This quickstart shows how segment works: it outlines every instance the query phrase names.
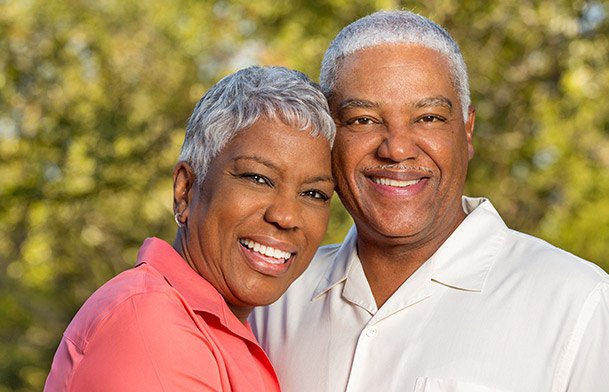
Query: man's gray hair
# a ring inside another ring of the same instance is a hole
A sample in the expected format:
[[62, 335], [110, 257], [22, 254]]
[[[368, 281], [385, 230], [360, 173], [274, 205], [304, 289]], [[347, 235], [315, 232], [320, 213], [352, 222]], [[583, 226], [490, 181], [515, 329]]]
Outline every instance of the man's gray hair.
[[336, 131], [334, 122], [330, 115], [327, 102], [318, 85], [312, 81], [303, 73], [283, 67], [263, 67], [253, 66], [241, 70], [222, 79], [203, 96], [195, 107], [187, 125], [185, 138], [179, 159], [190, 164], [195, 171], [198, 185], [202, 184], [211, 162], [226, 144], [241, 131], [251, 127], [258, 119], [278, 120], [301, 131], [309, 131], [312, 136], [325, 138], [332, 147]]
[[458, 92], [465, 121], [467, 117], [470, 102], [471, 104], [467, 69], [458, 45], [445, 29], [423, 16], [407, 11], [379, 11], [358, 20], [345, 27], [334, 39], [325, 53], [321, 66], [320, 79], [322, 90], [326, 96], [330, 97], [336, 82], [342, 60], [347, 56], [357, 51], [367, 48], [385, 44], [411, 44], [423, 46], [437, 51], [445, 55], [449, 61], [452, 74], [453, 83]]

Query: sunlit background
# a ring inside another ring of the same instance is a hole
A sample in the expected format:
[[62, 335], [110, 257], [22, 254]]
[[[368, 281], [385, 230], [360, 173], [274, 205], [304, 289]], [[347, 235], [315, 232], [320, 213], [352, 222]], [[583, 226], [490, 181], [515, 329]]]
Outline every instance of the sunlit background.
[[[0, 2], [0, 391], [40, 391], [60, 337], [74, 313], [95, 288], [134, 263], [137, 250], [143, 239], [153, 235], [172, 241], [175, 230], [171, 206], [171, 173], [183, 135], [185, 123], [197, 99], [222, 76], [250, 64], [278, 64], [302, 70], [317, 80], [320, 60], [331, 39], [344, 25], [377, 9], [412, 9], [444, 25], [460, 44], [469, 68], [473, 100], [477, 108], [475, 158], [470, 167], [467, 195], [489, 197], [510, 226], [538, 236], [609, 269], [609, 4], [605, 1], [526, 1], [430, 0], [413, 2], [348, 0], [252, 1], [20, 0]], [[326, 242], [339, 242], [351, 222], [336, 200]]]

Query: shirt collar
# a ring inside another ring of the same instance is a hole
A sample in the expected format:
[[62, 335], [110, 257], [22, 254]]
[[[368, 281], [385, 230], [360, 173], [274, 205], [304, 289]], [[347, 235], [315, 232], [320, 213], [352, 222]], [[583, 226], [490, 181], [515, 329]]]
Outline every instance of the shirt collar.
[[232, 331], [249, 339], [251, 334], [243, 330], [244, 326], [229, 309], [224, 299], [216, 289], [206, 280], [193, 270], [172, 246], [163, 240], [152, 237], [145, 240], [138, 253], [137, 265], [144, 263], [151, 265], [163, 276], [168, 283], [182, 295], [192, 309], [196, 311], [208, 313], [218, 318], [220, 322]]
[[507, 231], [507, 227], [491, 203], [486, 198], [475, 198], [463, 197], [462, 201], [463, 209], [468, 214], [466, 218], [428, 261], [432, 270], [431, 279], [446, 286], [469, 291], [482, 291], [488, 275], [505, 241]]
[[359, 263], [359, 259], [357, 255], [356, 238], [357, 240], [357, 231], [355, 225], [353, 225], [348, 232], [343, 242], [340, 246], [334, 258], [333, 262], [329, 263], [323, 276], [320, 282], [314, 291], [313, 295], [313, 299], [324, 293], [345, 280], [346, 280], [355, 262]]
[[[432, 281], [458, 289], [472, 291], [482, 291], [484, 284], [498, 253], [504, 242], [507, 227], [489, 200], [482, 198], [476, 198], [462, 197], [463, 209], [468, 215], [453, 233], [426, 263], [425, 267], [431, 269], [430, 276]], [[357, 230], [353, 225], [338, 250], [332, 263], [329, 263], [323, 277], [314, 292], [313, 298], [316, 298], [348, 278], [356, 263], [360, 263], [356, 249]]]

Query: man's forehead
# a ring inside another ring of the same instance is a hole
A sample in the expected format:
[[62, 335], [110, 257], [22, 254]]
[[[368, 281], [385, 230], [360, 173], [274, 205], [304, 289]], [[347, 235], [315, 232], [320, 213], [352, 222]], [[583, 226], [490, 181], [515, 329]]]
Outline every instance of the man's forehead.
[[[438, 95], [436, 96], [428, 96], [410, 101], [406, 101], [402, 103], [405, 106], [414, 109], [437, 107], [443, 107], [452, 113], [454, 104], [450, 98], [442, 95]], [[338, 113], [347, 111], [351, 109], [378, 109], [384, 105], [379, 102], [370, 100], [355, 98], [351, 98], [347, 97], [336, 101], [334, 111]]]
[[365, 97], [357, 96], [345, 96], [345, 93], [350, 94], [364, 83], [374, 84], [374, 90], [389, 88], [393, 90], [398, 90], [416, 85], [420, 79], [417, 73], [430, 71], [432, 80], [437, 80], [432, 85], [437, 87], [442, 78], [448, 82], [454, 91], [443, 90], [445, 93], [433, 93], [420, 95], [414, 100], [422, 102], [417, 106], [429, 106], [430, 102], [451, 108], [455, 103], [446, 97], [454, 92], [458, 97], [458, 88], [454, 80], [450, 59], [445, 55], [434, 49], [424, 45], [396, 43], [397, 44], [384, 44], [363, 48], [344, 57], [337, 65], [335, 76], [335, 81], [330, 92], [330, 100], [342, 105], [344, 100], [359, 100]]
[[[434, 49], [422, 45], [410, 44], [384, 44], [375, 46], [364, 48], [354, 52], [344, 57], [336, 64], [335, 81], [351, 82], [352, 72], [358, 72], [360, 78], [369, 76], [373, 77], [375, 71], [389, 70], [406, 75], [409, 69], [433, 69], [442, 74], [452, 74], [452, 64], [449, 58], [445, 55]], [[337, 87], [335, 82], [333, 89]]]
[[381, 56], [385, 55], [388, 56], [397, 53], [402, 53], [406, 51], [413, 52], [422, 52], [433, 53], [436, 59], [441, 60], [449, 61], [448, 56], [437, 49], [433, 47], [418, 43], [409, 43], [397, 42], [395, 43], [382, 43], [375, 45], [363, 47], [355, 51], [344, 54], [337, 63], [337, 71], [340, 71], [344, 64], [354, 60], [365, 55], [371, 54], [374, 56]]

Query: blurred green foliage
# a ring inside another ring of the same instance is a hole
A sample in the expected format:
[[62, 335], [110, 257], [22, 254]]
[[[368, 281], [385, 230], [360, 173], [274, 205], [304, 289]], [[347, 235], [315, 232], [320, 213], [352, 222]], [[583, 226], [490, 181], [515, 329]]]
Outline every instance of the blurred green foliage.
[[[299, 69], [317, 79], [320, 60], [330, 40], [346, 23], [379, 9], [407, 8], [428, 16], [446, 27], [462, 47], [470, 72], [473, 101], [477, 108], [476, 156], [471, 165], [467, 194], [490, 197], [510, 226], [538, 236], [609, 269], [609, 5], [602, 1], [461, 1], [317, 0], [275, 1], [119, 0], [0, 0], [0, 313], [0, 391], [40, 391], [62, 331], [87, 296], [110, 277], [132, 265], [140, 242], [149, 235], [172, 240], [175, 230], [171, 210], [171, 172], [183, 137], [184, 125], [194, 105], [203, 92], [224, 75], [249, 64], [277, 64]], [[339, 242], [352, 221], [336, 201], [326, 242]]]

